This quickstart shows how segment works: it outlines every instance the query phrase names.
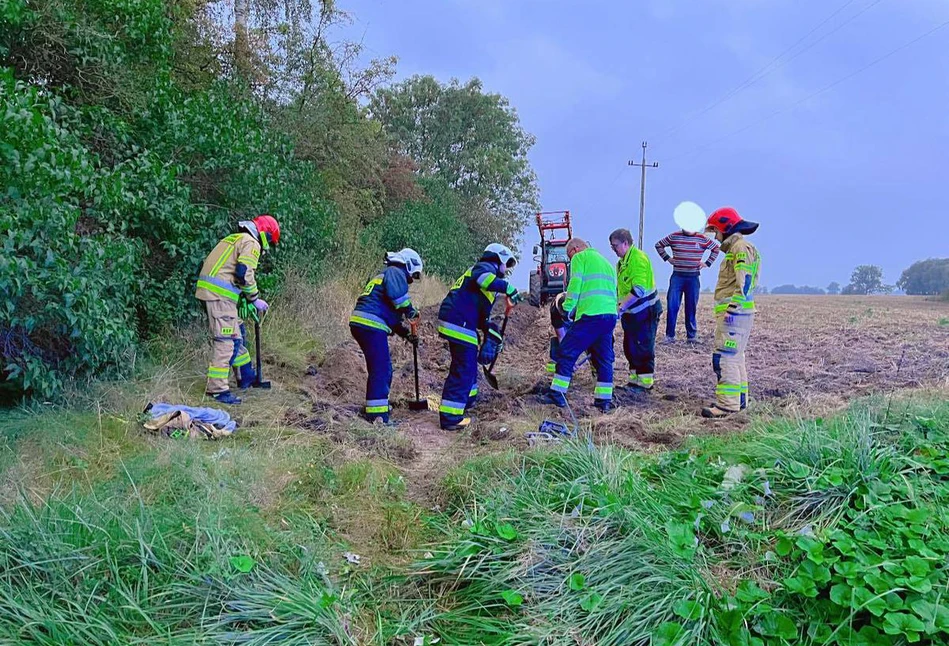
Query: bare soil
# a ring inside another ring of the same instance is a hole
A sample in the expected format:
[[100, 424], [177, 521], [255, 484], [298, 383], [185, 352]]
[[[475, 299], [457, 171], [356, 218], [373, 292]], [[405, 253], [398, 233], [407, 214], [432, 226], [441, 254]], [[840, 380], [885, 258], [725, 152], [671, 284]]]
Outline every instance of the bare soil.
[[[757, 417], [776, 415], [820, 416], [838, 410], [856, 397], [919, 387], [943, 387], [949, 384], [949, 304], [908, 297], [762, 296], [748, 353], [752, 405], [748, 411], [720, 421], [703, 420], [696, 413], [712, 399], [716, 380], [711, 368], [713, 321], [711, 303], [704, 294], [700, 307], [699, 344], [657, 345], [657, 384], [653, 392], [636, 394], [617, 390], [619, 410], [603, 416], [592, 408], [592, 374], [587, 366], [579, 368], [568, 396], [582, 430], [591, 430], [595, 442], [616, 442], [645, 451], [676, 444], [685, 436], [741, 430]], [[406, 403], [414, 398], [412, 347], [395, 336], [390, 342], [394, 371], [391, 399], [398, 441], [381, 452], [403, 468], [412, 491], [426, 492], [451, 466], [478, 453], [527, 446], [526, 433], [534, 431], [545, 418], [570, 422], [564, 411], [537, 403], [537, 395], [550, 383], [546, 368], [550, 332], [547, 309], [521, 305], [514, 310], [507, 328], [505, 348], [496, 368], [501, 390], [495, 391], [481, 378], [481, 397], [473, 412], [475, 421], [467, 432], [456, 434], [440, 431], [436, 412], [409, 412]], [[366, 375], [364, 358], [352, 339], [329, 351], [324, 361], [305, 377], [303, 387], [313, 401], [313, 416], [296, 414], [286, 422], [320, 432], [337, 433], [356, 419], [363, 399]], [[437, 307], [423, 309], [419, 354], [421, 396], [436, 408], [450, 360], [447, 345], [436, 333]], [[622, 332], [617, 326], [615, 383], [624, 383], [628, 369], [622, 351]], [[680, 314], [679, 337], [685, 337]], [[660, 339], [666, 322], [662, 315]]]

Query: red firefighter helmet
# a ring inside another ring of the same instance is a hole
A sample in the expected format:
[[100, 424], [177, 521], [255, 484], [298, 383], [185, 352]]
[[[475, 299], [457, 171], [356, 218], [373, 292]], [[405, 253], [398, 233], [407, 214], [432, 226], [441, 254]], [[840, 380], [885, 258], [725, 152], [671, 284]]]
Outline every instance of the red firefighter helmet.
[[[280, 233], [280, 226], [276, 219], [267, 214], [263, 214], [256, 217], [253, 221], [261, 237], [261, 244], [266, 248], [271, 244], [275, 245], [279, 243]], [[265, 235], [267, 240], [264, 240]]]
[[707, 228], [711, 228], [723, 234], [725, 238], [735, 233], [750, 234], [757, 230], [759, 223], [744, 220], [733, 207], [722, 207], [712, 212], [707, 221]]

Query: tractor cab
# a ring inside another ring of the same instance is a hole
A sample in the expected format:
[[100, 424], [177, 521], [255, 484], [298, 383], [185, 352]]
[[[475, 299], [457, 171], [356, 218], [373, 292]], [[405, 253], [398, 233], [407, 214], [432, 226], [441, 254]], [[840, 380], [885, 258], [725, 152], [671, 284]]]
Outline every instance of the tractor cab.
[[533, 253], [537, 268], [530, 273], [530, 293], [529, 302], [536, 307], [546, 303], [557, 294], [565, 291], [568, 279], [569, 260], [566, 253], [566, 244], [572, 236], [572, 229], [569, 211], [539, 212], [536, 217], [541, 243], [534, 246]]

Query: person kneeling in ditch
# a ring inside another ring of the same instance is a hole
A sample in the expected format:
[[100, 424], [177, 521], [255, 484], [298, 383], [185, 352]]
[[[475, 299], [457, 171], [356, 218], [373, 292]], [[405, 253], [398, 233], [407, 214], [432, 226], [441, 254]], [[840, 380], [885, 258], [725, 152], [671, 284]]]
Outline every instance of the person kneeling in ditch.
[[563, 407], [567, 405], [565, 394], [569, 387], [577, 360], [584, 351], [589, 352], [597, 377], [594, 393], [594, 405], [603, 412], [612, 410], [614, 352], [613, 347], [613, 332], [617, 318], [617, 280], [614, 268], [602, 255], [578, 238], [574, 238], [567, 242], [566, 250], [570, 263], [570, 279], [563, 305], [568, 320], [572, 322], [556, 353], [556, 367], [550, 388], [542, 397], [542, 403], [548, 403]]
[[[409, 247], [397, 252], [390, 252], [385, 255], [385, 268], [377, 275], [370, 279], [357, 301], [349, 322], [351, 334], [359, 345], [365, 357], [368, 373], [364, 417], [371, 422], [381, 420], [383, 424], [390, 424], [389, 394], [393, 372], [387, 337], [395, 333], [413, 343], [418, 342], [413, 329], [417, 324], [420, 314], [411, 302], [408, 291], [410, 283], [421, 278], [423, 267], [420, 255]], [[407, 328], [403, 320], [408, 320], [412, 326]]]
[[449, 373], [443, 388], [439, 412], [441, 429], [449, 431], [464, 430], [470, 423], [471, 419], [464, 414], [473, 405], [478, 393], [479, 330], [486, 345], [493, 348], [493, 352], [499, 351], [500, 333], [496, 326], [489, 325], [491, 310], [498, 294], [506, 295], [515, 304], [523, 300], [516, 288], [503, 278], [517, 263], [511, 250], [497, 242], [487, 246], [478, 262], [456, 281], [440, 306], [438, 326], [438, 334], [448, 341], [451, 357]]
[[749, 389], [745, 354], [753, 324], [756, 308], [753, 296], [760, 268], [759, 251], [744, 237], [755, 232], [760, 224], [742, 219], [734, 208], [724, 207], [713, 212], [708, 218], [706, 234], [715, 236], [725, 254], [725, 261], [721, 264], [718, 282], [715, 291], [715, 315], [716, 319], [715, 348], [712, 360], [718, 382], [716, 390], [716, 403], [702, 410], [702, 416], [709, 418], [721, 418], [746, 408]]

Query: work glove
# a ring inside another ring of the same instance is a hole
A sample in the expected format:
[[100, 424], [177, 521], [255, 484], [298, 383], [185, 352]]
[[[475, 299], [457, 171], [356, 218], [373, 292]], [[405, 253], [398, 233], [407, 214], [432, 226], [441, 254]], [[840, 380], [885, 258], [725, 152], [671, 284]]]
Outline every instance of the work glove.
[[269, 305], [263, 298], [258, 298], [252, 302], [252, 303], [258, 313], [263, 314], [269, 310]]
[[503, 338], [498, 327], [494, 324], [490, 324], [484, 341], [481, 346], [477, 360], [480, 365], [489, 366], [497, 357], [503, 348]]
[[258, 322], [261, 320], [257, 310], [252, 303], [247, 300], [243, 295], [241, 295], [238, 304], [238, 315], [241, 320], [253, 320]]
[[524, 299], [516, 288], [511, 285], [509, 285], [507, 292], [508, 297], [515, 306], [524, 300]]

